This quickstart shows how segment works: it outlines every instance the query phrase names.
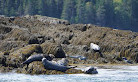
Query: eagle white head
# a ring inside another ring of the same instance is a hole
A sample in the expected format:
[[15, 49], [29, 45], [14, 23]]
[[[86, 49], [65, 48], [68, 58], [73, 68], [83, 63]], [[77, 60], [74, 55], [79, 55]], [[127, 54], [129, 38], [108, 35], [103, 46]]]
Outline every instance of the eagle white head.
[[92, 49], [96, 51], [99, 51], [100, 49], [100, 48], [97, 44], [91, 43], [90, 44], [90, 49]]

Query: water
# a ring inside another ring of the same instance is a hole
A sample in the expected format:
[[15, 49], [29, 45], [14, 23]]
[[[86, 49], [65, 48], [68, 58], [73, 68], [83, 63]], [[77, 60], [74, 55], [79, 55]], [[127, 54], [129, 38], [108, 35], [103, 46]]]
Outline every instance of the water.
[[79, 74], [72, 74], [56, 75], [28, 75], [24, 74], [10, 73], [0, 73], [0, 82], [43, 82], [41, 81], [48, 82], [138, 82], [138, 66], [115, 66], [115, 68], [109, 69], [97, 69], [99, 73], [95, 75]]

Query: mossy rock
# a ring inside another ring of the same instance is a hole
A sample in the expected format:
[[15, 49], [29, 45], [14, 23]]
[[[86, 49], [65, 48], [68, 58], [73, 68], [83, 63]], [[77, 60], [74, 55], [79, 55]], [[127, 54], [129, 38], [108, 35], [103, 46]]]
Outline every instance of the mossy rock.
[[19, 28], [15, 28], [4, 37], [6, 38], [14, 38], [19, 41], [26, 41], [26, 43], [29, 39], [30, 34], [28, 30], [26, 29]]
[[35, 52], [38, 53], [42, 53], [41, 47], [40, 46], [36, 44], [31, 44], [33, 45], [29, 45], [19, 49], [20, 50], [17, 50], [9, 54], [8, 60], [6, 62], [9, 66], [16, 67], [20, 67], [22, 62], [26, 60], [29, 56]]
[[57, 45], [56, 43], [46, 42], [42, 44], [41, 45], [43, 52], [44, 53], [48, 54], [52, 54], [57, 58], [61, 58], [65, 57], [65, 53], [64, 50], [63, 50], [61, 45]]
[[35, 75], [33, 74], [45, 74], [49, 75], [54, 74], [73, 74], [84, 73], [80, 70], [72, 69], [70, 69], [64, 72], [53, 70], [46, 70], [43, 65], [42, 62], [36, 61], [37, 62], [33, 62], [29, 64], [28, 69], [25, 65], [23, 68], [19, 68], [17, 71], [17, 73], [22, 73]]
[[16, 48], [21, 48], [26, 45], [28, 45], [23, 41], [9, 41], [3, 40], [0, 44], [0, 51], [6, 52], [4, 51], [9, 51]]
[[4, 53], [0, 52], [0, 65], [5, 66], [6, 66], [6, 55], [5, 57]]
[[13, 72], [11, 71], [15, 68], [11, 67], [0, 66], [0, 73]]

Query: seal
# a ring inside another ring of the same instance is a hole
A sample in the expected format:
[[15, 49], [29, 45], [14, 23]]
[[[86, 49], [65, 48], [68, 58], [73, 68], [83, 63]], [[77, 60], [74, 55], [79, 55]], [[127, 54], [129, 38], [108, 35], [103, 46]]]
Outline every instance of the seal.
[[49, 55], [45, 54], [38, 54], [30, 56], [27, 60], [22, 63], [23, 64], [27, 64], [27, 68], [29, 64], [34, 61], [42, 61], [43, 56], [44, 57], [48, 59], [47, 60], [51, 61], [54, 57], [54, 55], [50, 54]]
[[63, 59], [56, 61], [58, 62], [55, 61], [51, 61], [59, 65], [66, 66], [67, 66], [69, 62], [67, 58], [61, 58]]
[[127, 63], [132, 64], [132, 61], [128, 60], [126, 57], [122, 57], [123, 61]]
[[95, 52], [99, 52], [100, 56], [103, 57], [103, 55], [100, 50], [100, 48], [97, 44], [91, 43], [90, 44], [90, 49], [94, 50]]
[[92, 66], [88, 67], [86, 67], [83, 71], [87, 74], [98, 74], [98, 71], [96, 70], [97, 69]]
[[91, 43], [90, 44], [90, 49], [92, 49], [96, 52], [99, 52], [100, 48], [97, 44]]
[[75, 68], [77, 66], [65, 66], [54, 63], [51, 61], [49, 61], [45, 58], [43, 58], [42, 61], [43, 64], [45, 69], [51, 70], [55, 70], [64, 72], [69, 69], [71, 68]]
[[76, 56], [67, 56], [71, 58], [75, 58], [81, 60], [86, 60], [87, 58], [83, 56], [78, 55]]

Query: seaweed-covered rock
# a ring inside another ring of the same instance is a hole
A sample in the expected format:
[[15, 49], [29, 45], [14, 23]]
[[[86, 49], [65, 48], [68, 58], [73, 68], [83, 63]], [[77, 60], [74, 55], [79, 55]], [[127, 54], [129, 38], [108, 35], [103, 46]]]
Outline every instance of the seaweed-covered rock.
[[7, 26], [1, 25], [0, 26], [0, 34], [4, 34], [9, 33], [12, 29], [12, 28]]
[[12, 67], [10, 67], [0, 66], [0, 73], [12, 72], [14, 68]]
[[6, 55], [5, 57], [4, 53], [0, 52], [0, 65], [5, 66], [6, 66]]
[[35, 44], [31, 45], [29, 45], [19, 49], [20, 50], [17, 50], [9, 54], [8, 58], [6, 62], [8, 65], [8, 66], [15, 67], [15, 68], [20, 67], [22, 62], [26, 60], [26, 58], [27, 58], [32, 54], [35, 52], [38, 53], [42, 53], [41, 47], [39, 45]]
[[63, 50], [61, 45], [58, 45], [54, 43], [48, 42], [46, 42], [42, 44], [41, 45], [43, 52], [44, 53], [48, 54], [52, 54], [57, 58], [62, 58], [66, 57], [65, 54], [64, 50]]
[[9, 51], [13, 49], [25, 47], [24, 46], [28, 44], [23, 41], [12, 41], [2, 40], [4, 41], [0, 41], [0, 49], [2, 52]]
[[32, 44], [43, 44], [41, 43], [45, 42], [45, 37], [40, 35], [33, 35], [29, 38], [29, 42], [27, 43]]
[[85, 73], [80, 70], [72, 69], [68, 69], [68, 70], [64, 72], [53, 70], [46, 70], [43, 65], [42, 62], [33, 62], [29, 64], [29, 65], [27, 69], [25, 65], [23, 68], [19, 68], [17, 71], [17, 73], [21, 73], [30, 74], [49, 74], [47, 75], [52, 74], [76, 74]]

